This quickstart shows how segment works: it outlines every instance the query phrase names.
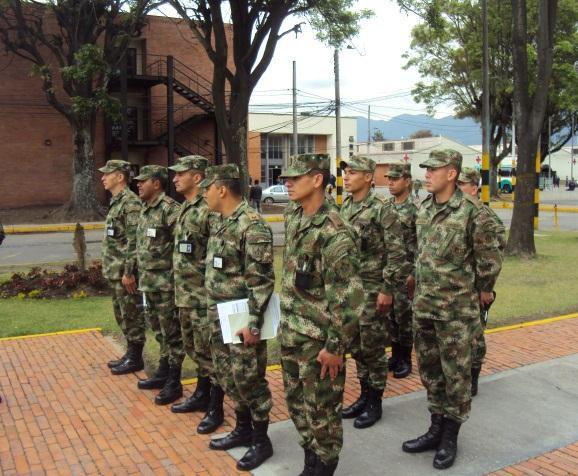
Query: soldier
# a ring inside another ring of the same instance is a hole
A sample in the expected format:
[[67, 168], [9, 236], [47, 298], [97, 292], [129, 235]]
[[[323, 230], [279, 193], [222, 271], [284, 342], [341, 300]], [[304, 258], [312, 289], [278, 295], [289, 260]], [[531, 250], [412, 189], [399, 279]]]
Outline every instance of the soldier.
[[144, 369], [142, 354], [145, 341], [145, 321], [141, 303], [137, 296], [137, 286], [136, 233], [141, 206], [140, 200], [128, 187], [131, 163], [120, 160], [110, 160], [99, 171], [103, 173], [101, 180], [105, 189], [111, 193], [112, 197], [105, 225], [105, 232], [102, 245], [102, 268], [104, 277], [108, 280], [111, 288], [114, 313], [117, 322], [127, 342], [127, 352], [119, 359], [108, 362], [108, 366], [113, 374], [118, 375], [135, 372]]
[[382, 198], [377, 196], [371, 187], [375, 169], [375, 162], [365, 157], [355, 156], [346, 162], [342, 161], [341, 166], [345, 170], [344, 182], [345, 188], [349, 195], [345, 200], [340, 212], [341, 216], [356, 232], [359, 252], [360, 275], [366, 296], [364, 312], [359, 322], [359, 333], [352, 343], [351, 352], [356, 361], [357, 373], [361, 388], [361, 394], [357, 401], [342, 411], [343, 418], [355, 418], [354, 427], [360, 429], [369, 427], [376, 423], [382, 416], [381, 398], [385, 387], [387, 375], [387, 358], [385, 352], [387, 329], [387, 314], [393, 303], [393, 294], [398, 278], [398, 273], [405, 264], [405, 251], [401, 238], [401, 226], [397, 215], [392, 205]]
[[[202, 186], [209, 210], [220, 214], [218, 222], [212, 229], [207, 248], [207, 262], [205, 278], [205, 285], [208, 297], [208, 317], [212, 324], [211, 350], [215, 372], [221, 386], [233, 401], [236, 415], [236, 428], [226, 437], [212, 440], [209, 447], [215, 450], [225, 450], [242, 446], [251, 447], [237, 463], [237, 469], [248, 471], [258, 467], [274, 453], [268, 434], [269, 414], [272, 404], [271, 394], [265, 377], [267, 360], [267, 342], [260, 339], [263, 316], [274, 288], [273, 253], [272, 232], [259, 213], [252, 209], [242, 195], [239, 171], [236, 165], [208, 167]], [[224, 344], [216, 304], [240, 299], [248, 299], [249, 313], [249, 324], [238, 332], [243, 344]]]
[[492, 290], [501, 267], [502, 260], [499, 241], [490, 228], [488, 216], [478, 202], [461, 192], [457, 186], [462, 160], [461, 154], [453, 150], [434, 150], [420, 167], [426, 168], [426, 188], [431, 193], [420, 206], [416, 221], [418, 244], [416, 260], [416, 290], [413, 303], [415, 347], [421, 379], [427, 391], [428, 405], [431, 416], [431, 426], [425, 434], [403, 443], [403, 451], [413, 453], [437, 449], [433, 462], [434, 468], [443, 469], [453, 466], [457, 453], [457, 439], [460, 425], [468, 419], [471, 406], [471, 381], [472, 341], [480, 331], [480, 305], [488, 305], [493, 298]]
[[2, 223], [0, 223], [0, 245], [2, 244], [5, 238], [5, 234], [4, 229], [2, 225]]
[[166, 405], [182, 397], [182, 386], [180, 380], [182, 363], [184, 356], [180, 325], [175, 307], [174, 286], [172, 267], [172, 258], [174, 243], [174, 228], [178, 213], [178, 203], [164, 193], [168, 182], [168, 173], [166, 168], [158, 165], [148, 165], [141, 168], [140, 173], [135, 179], [143, 205], [137, 230], [137, 256], [139, 271], [138, 290], [141, 292], [146, 315], [160, 347], [160, 359], [157, 371], [152, 377], [138, 382], [138, 389], [161, 389], [155, 398], [156, 405]]
[[[473, 340], [472, 361], [472, 367], [471, 371], [472, 375], [471, 390], [472, 397], [478, 394], [478, 380], [486, 353], [486, 347], [484, 335], [484, 330], [486, 326], [486, 311], [487, 307], [484, 306], [480, 315], [481, 333]], [[478, 195], [480, 178], [480, 174], [478, 170], [473, 168], [464, 168], [461, 172], [458, 181], [458, 186], [464, 194], [469, 195], [478, 200]], [[489, 206], [482, 205], [484, 212], [488, 214], [500, 245], [500, 251], [503, 253], [506, 244], [505, 235], [505, 229], [501, 220]]]
[[300, 437], [300, 443], [305, 453], [305, 466], [302, 475], [332, 475], [336, 469], [343, 441], [341, 414], [345, 377], [344, 354], [358, 330], [358, 321], [363, 312], [364, 294], [358, 268], [357, 250], [352, 232], [339, 215], [339, 211], [325, 199], [324, 192], [329, 180], [329, 157], [324, 154], [309, 154], [293, 157], [291, 166], [282, 173], [292, 203], [285, 212], [285, 243], [281, 298], [282, 319], [280, 325], [281, 362], [288, 410]]
[[211, 324], [207, 316], [207, 299], [205, 287], [205, 261], [212, 217], [204, 200], [199, 185], [204, 178], [208, 160], [203, 157], [194, 155], [181, 158], [176, 165], [168, 167], [176, 173], [173, 180], [176, 191], [184, 195], [186, 200], [182, 203], [175, 228], [175, 238], [173, 256], [173, 266], [175, 281], [175, 302], [178, 309], [184, 348], [188, 356], [196, 363], [198, 379], [195, 391], [188, 399], [181, 403], [173, 405], [171, 409], [174, 413], [182, 413], [208, 410], [196, 431], [203, 434], [215, 431], [223, 422], [223, 401], [224, 393], [215, 378], [210, 348]]
[[415, 282], [413, 274], [413, 265], [417, 246], [415, 224], [417, 208], [411, 194], [412, 185], [411, 178], [411, 166], [407, 164], [391, 164], [385, 176], [388, 180], [388, 186], [391, 196], [390, 201], [397, 213], [401, 224], [402, 236], [407, 258], [405, 265], [399, 274], [399, 278], [396, 282], [394, 293], [393, 307], [388, 316], [392, 350], [392, 357], [387, 363], [395, 378], [405, 378], [412, 372], [412, 362], [411, 357], [413, 342], [411, 299], [415, 286]]

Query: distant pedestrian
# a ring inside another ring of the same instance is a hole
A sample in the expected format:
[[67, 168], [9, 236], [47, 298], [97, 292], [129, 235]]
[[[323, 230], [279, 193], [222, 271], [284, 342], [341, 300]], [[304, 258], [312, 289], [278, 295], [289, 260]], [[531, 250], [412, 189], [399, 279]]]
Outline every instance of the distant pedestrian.
[[5, 233], [2, 225], [0, 222], [0, 245], [2, 244], [5, 238]]
[[413, 188], [416, 200], [417, 199], [419, 198], [419, 192], [420, 190], [422, 185], [420, 180], [415, 180], [413, 183]]
[[262, 190], [261, 186], [259, 184], [259, 180], [255, 180], [254, 185], [250, 187], [249, 196], [250, 202], [252, 207], [260, 213], [262, 212], [261, 208]]

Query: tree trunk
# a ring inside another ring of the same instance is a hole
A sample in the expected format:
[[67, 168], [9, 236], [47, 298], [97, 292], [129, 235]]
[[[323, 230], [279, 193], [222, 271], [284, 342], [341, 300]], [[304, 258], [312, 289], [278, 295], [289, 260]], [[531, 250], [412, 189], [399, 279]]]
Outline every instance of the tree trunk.
[[499, 196], [499, 189], [498, 184], [497, 167], [492, 159], [491, 161], [490, 159], [490, 173], [489, 177], [490, 189], [490, 196], [494, 198], [500, 197]]

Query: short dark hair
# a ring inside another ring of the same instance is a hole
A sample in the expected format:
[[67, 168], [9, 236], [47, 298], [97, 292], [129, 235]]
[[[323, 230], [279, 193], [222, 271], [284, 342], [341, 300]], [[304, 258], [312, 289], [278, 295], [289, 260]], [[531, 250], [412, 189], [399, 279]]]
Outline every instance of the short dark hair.
[[121, 169], [117, 169], [117, 172], [123, 175], [125, 183], [129, 184], [130, 180], [130, 171]]
[[454, 164], [453, 163], [448, 165], [449, 168], [452, 169], [456, 170], [457, 174], [456, 173], [456, 178], [455, 182], [457, 183], [459, 176], [461, 172], [461, 166]]
[[330, 181], [331, 175], [329, 170], [325, 169], [321, 170], [322, 169], [313, 169], [307, 174], [312, 176], [314, 175], [321, 174], [323, 178], [322, 186], [324, 191]]
[[254, 184], [257, 185], [259, 184], [259, 180], [257, 179], [255, 179]]
[[158, 181], [163, 191], [165, 191], [168, 184], [168, 181], [167, 176], [160, 174], [154, 174], [150, 177], [152, 181]]
[[223, 186], [233, 195], [237, 197], [242, 196], [241, 183], [240, 179], [221, 179], [216, 181], [216, 186]]

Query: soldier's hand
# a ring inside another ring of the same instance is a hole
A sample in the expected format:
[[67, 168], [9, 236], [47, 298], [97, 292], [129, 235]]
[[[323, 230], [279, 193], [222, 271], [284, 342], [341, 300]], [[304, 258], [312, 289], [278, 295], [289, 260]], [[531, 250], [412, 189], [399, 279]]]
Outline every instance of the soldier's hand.
[[392, 307], [393, 303], [393, 295], [391, 294], [378, 293], [377, 297], [376, 306], [376, 310], [378, 314], [382, 314], [388, 311]]
[[494, 298], [494, 293], [492, 292], [487, 292], [481, 291], [480, 294], [480, 302], [483, 308], [484, 307], [488, 306], [493, 302]]
[[240, 337], [242, 342], [245, 347], [257, 345], [260, 341], [260, 335], [253, 335], [250, 331], [249, 327], [244, 327], [235, 334]]
[[411, 275], [409, 275], [406, 282], [407, 286], [407, 291], [408, 297], [412, 300], [413, 300], [415, 293], [415, 278]]
[[323, 381], [328, 371], [331, 380], [333, 381], [337, 376], [339, 372], [343, 366], [343, 357], [329, 352], [325, 349], [322, 349], [319, 353], [316, 360], [321, 364], [321, 370], [320, 377]]
[[136, 280], [135, 276], [126, 276], [126, 275], [122, 277], [122, 283], [128, 293], [132, 295], [137, 293], [137, 287]]

